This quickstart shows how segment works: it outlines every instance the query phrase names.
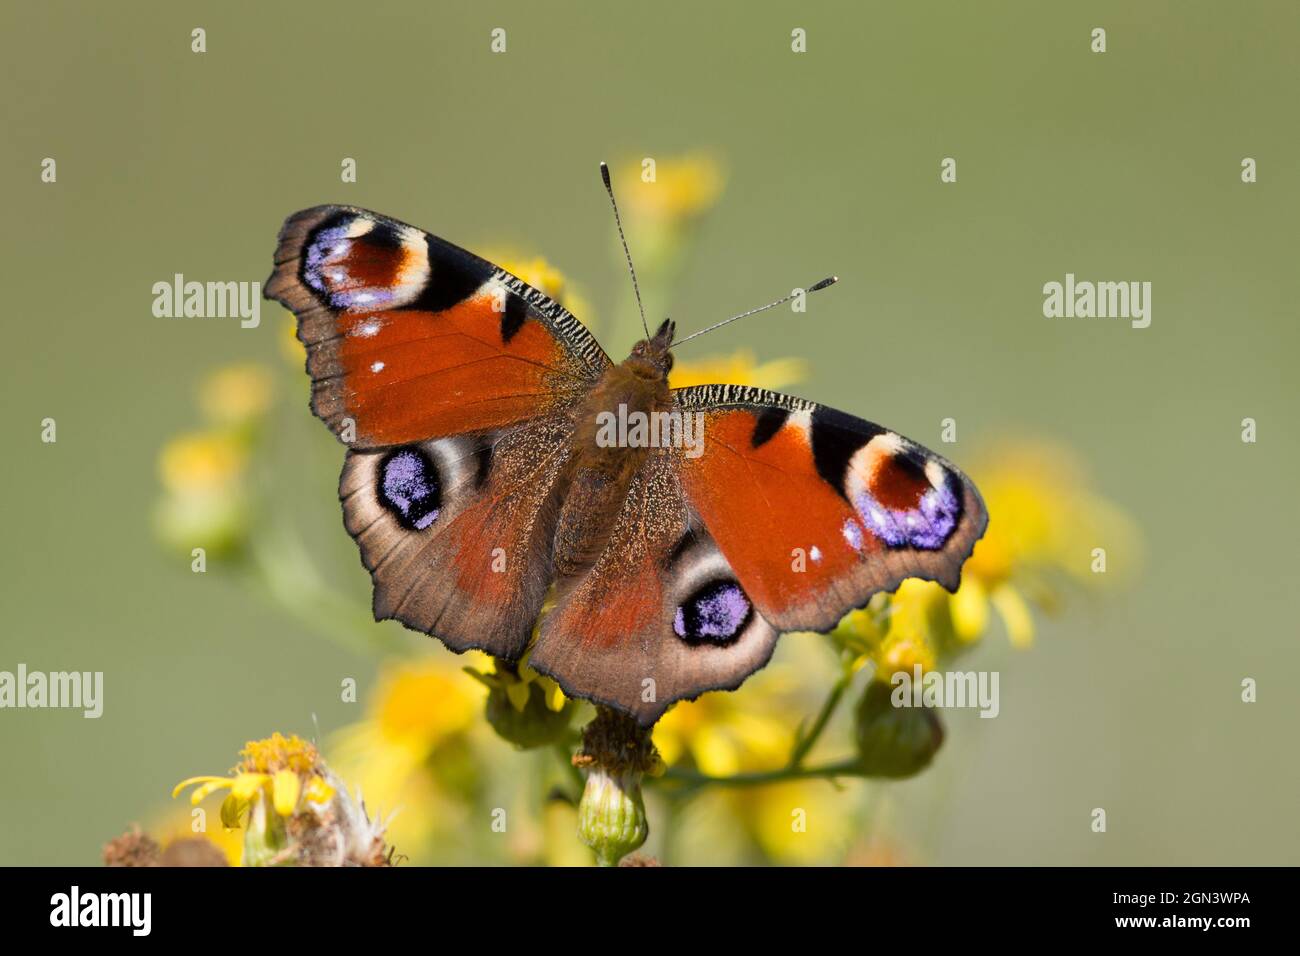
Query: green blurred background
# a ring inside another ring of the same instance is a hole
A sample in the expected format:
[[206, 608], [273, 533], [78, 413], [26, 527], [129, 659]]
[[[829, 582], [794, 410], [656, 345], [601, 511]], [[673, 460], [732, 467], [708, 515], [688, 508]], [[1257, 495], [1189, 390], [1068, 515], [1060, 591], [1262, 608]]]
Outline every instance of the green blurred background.
[[[5, 274], [3, 668], [104, 670], [105, 716], [93, 721], [69, 711], [0, 711], [0, 863], [95, 863], [104, 840], [163, 811], [179, 777], [229, 767], [240, 742], [275, 729], [330, 732], [358, 715], [337, 697], [343, 675], [371, 684], [375, 659], [348, 653], [218, 574], [197, 575], [157, 546], [151, 530], [159, 446], [194, 423], [194, 382], [214, 365], [249, 358], [279, 362], [280, 312], [266, 303], [262, 324], [153, 318], [151, 285], [161, 279], [264, 280], [283, 216], [318, 202], [349, 202], [381, 210], [472, 248], [511, 246], [543, 254], [584, 289], [604, 332], [626, 293], [596, 162], [710, 150], [727, 165], [728, 183], [675, 290], [644, 289], [651, 315], [671, 314], [685, 332], [834, 271], [844, 280], [800, 317], [769, 315], [720, 332], [710, 348], [752, 347], [761, 358], [803, 355], [814, 374], [795, 391], [896, 428], [962, 462], [965, 443], [1015, 427], [1067, 442], [1088, 462], [1097, 488], [1133, 515], [1146, 541], [1146, 569], [1130, 587], [1043, 627], [1029, 654], [990, 640], [974, 660], [1003, 673], [1000, 719], [953, 714], [947, 746], [931, 771], [890, 789], [896, 827], [936, 863], [1300, 864], [1296, 599], [1297, 301], [1295, 286], [1300, 6], [1279, 2], [783, 4], [420, 4], [6, 4], [0, 16], [6, 218], [0, 248]], [[368, 582], [342, 538], [335, 496], [339, 454], [322, 428], [289, 428], [276, 454], [280, 502], [331, 556], [335, 577], [364, 601]], [[1139, 331], [1121, 321], [1044, 319], [1041, 286], [1065, 276], [1153, 282], [1153, 325]], [[957, 417], [961, 442], [939, 447], [939, 421]], [[942, 157], [958, 158], [958, 184], [939, 184]], [[491, 28], [508, 29], [508, 53], [489, 53]], [[1259, 703], [1239, 702], [1242, 677], [1259, 681]], [[342, 157], [358, 160], [359, 182], [339, 183]], [[1092, 27], [1108, 29], [1108, 53], [1089, 52]], [[1110, 832], [1091, 833], [1088, 813], [1106, 807]], [[40, 183], [40, 161], [57, 158], [58, 184]], [[1259, 183], [1239, 181], [1244, 156], [1259, 161]], [[791, 28], [807, 29], [808, 53], [790, 53]], [[1258, 444], [1240, 442], [1244, 416], [1259, 421]], [[39, 442], [44, 417], [58, 420], [58, 444]], [[208, 53], [189, 52], [193, 27], [206, 28]], [[631, 340], [604, 340], [619, 358]]]

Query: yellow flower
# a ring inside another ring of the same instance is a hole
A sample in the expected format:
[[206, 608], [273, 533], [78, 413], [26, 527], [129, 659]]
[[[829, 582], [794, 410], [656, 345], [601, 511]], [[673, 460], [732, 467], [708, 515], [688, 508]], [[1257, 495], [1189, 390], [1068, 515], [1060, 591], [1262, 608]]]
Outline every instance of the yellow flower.
[[319, 757], [315, 747], [297, 736], [285, 737], [277, 732], [267, 739], [248, 742], [241, 752], [242, 760], [227, 776], [204, 775], [185, 779], [172, 790], [173, 798], [192, 786], [191, 803], [196, 806], [215, 791], [228, 791], [221, 807], [221, 822], [226, 828], [244, 828], [241, 866], [295, 865], [309, 866], [384, 865], [389, 861], [384, 841], [385, 824], [369, 819], [359, 799], [354, 799]]
[[298, 807], [300, 795], [316, 805], [326, 803], [334, 794], [334, 789], [325, 779], [315, 746], [294, 735], [286, 738], [276, 731], [272, 737], [247, 743], [241, 754], [244, 758], [231, 776], [196, 776], [180, 781], [172, 791], [173, 799], [189, 786], [195, 787], [191, 794], [191, 804], [196, 806], [209, 795], [220, 790], [230, 791], [222, 807], [222, 820], [228, 826], [238, 826], [239, 815], [261, 796], [269, 796], [276, 812], [283, 817], [290, 817]]
[[185, 434], [168, 442], [164, 447], [159, 457], [159, 472], [164, 488], [171, 492], [181, 493], [214, 491], [227, 489], [243, 475], [248, 459], [246, 445], [230, 432], [219, 430]]
[[297, 336], [298, 320], [291, 312], [283, 309], [278, 344], [280, 353], [286, 362], [299, 371], [303, 369], [306, 359], [306, 348]]
[[795, 780], [770, 783], [759, 787], [709, 789], [701, 792], [678, 818], [673, 844], [685, 865], [738, 865], [755, 863], [756, 849], [766, 861], [787, 865], [824, 865], [841, 859], [849, 847], [859, 825], [852, 796], [824, 780]]
[[[970, 564], [979, 576], [992, 583], [1004, 580], [1021, 571], [1048, 568], [1064, 571], [1087, 583], [1100, 586], [1110, 579], [1130, 577], [1141, 563], [1141, 539], [1131, 521], [1117, 506], [1093, 492], [1082, 464], [1074, 453], [1060, 445], [1043, 441], [1006, 440], [975, 461], [972, 473], [985, 499], [991, 517], [989, 531], [977, 547]], [[1106, 575], [1092, 574], [1090, 563], [1094, 547], [1105, 547], [1113, 563]]]
[[649, 166], [642, 160], [623, 164], [616, 184], [621, 198], [625, 196], [630, 215], [668, 223], [677, 223], [697, 217], [715, 204], [724, 186], [725, 178], [721, 164], [710, 154], [699, 152], [654, 162], [652, 180]]
[[498, 689], [502, 691], [515, 711], [523, 714], [531, 696], [532, 685], [536, 685], [548, 710], [558, 713], [564, 709], [567, 699], [559, 686], [553, 679], [534, 670], [528, 663], [530, 649], [513, 669], [500, 661], [493, 661], [493, 671], [486, 673], [467, 666], [464, 671], [491, 689]]
[[[1034, 607], [1051, 612], [1059, 602], [1054, 580], [1069, 575], [1095, 588], [1129, 577], [1141, 561], [1141, 540], [1131, 521], [1115, 506], [1091, 490], [1079, 460], [1064, 447], [1045, 441], [1004, 441], [971, 463], [970, 474], [983, 495], [989, 515], [988, 529], [964, 567], [959, 590], [950, 596], [936, 583], [909, 578], [888, 600], [884, 634], [871, 651], [880, 680], [888, 681], [896, 670], [910, 671], [914, 663], [926, 670], [942, 665], [945, 657], [982, 638], [996, 617], [1013, 646], [1030, 647], [1035, 635]], [[1109, 563], [1105, 575], [1092, 572], [1093, 548], [1105, 548]], [[842, 622], [836, 636], [846, 640], [852, 635]]]
[[288, 770], [300, 774], [315, 772], [319, 759], [316, 747], [296, 735], [286, 738], [277, 731], [269, 738], [248, 742], [240, 755], [244, 757], [242, 766], [249, 771], [267, 774]]
[[504, 252], [499, 254], [494, 253], [490, 258], [502, 268], [519, 278], [529, 285], [562, 304], [568, 284], [564, 275], [542, 256], [525, 256], [509, 252]]
[[[335, 733], [330, 742], [331, 762], [339, 772], [358, 785], [372, 806], [395, 814], [389, 824], [392, 842], [413, 860], [420, 863], [434, 836], [456, 837], [467, 819], [466, 799], [472, 796], [477, 756], [470, 746], [470, 735], [477, 727], [483, 708], [484, 690], [457, 667], [448, 654], [437, 654], [383, 665], [365, 717]], [[492, 659], [475, 651], [470, 657], [486, 666]]]
[[271, 373], [263, 366], [252, 362], [225, 366], [209, 374], [199, 387], [199, 405], [208, 419], [223, 425], [238, 426], [246, 424], [264, 415], [270, 406], [273, 394]]
[[876, 651], [877, 668], [875, 674], [876, 679], [888, 682], [894, 673], [901, 671], [912, 673], [915, 666], [920, 666], [923, 672], [933, 670], [937, 663], [937, 652], [932, 636], [935, 630], [934, 617], [947, 593], [933, 583], [917, 579], [906, 579], [888, 602], [885, 633]]
[[164, 495], [155, 507], [155, 529], [164, 544], [186, 553], [199, 546], [213, 553], [234, 552], [242, 544], [248, 526], [249, 496], [246, 479], [254, 434], [252, 427], [268, 410], [272, 392], [269, 373], [259, 365], [248, 363], [220, 368], [209, 376], [199, 389], [199, 401], [206, 416], [217, 423], [214, 427], [181, 435], [169, 441], [160, 452], [158, 467]]
[[844, 797], [824, 781], [789, 781], [762, 788], [748, 794], [739, 811], [741, 820], [768, 857], [778, 863], [794, 865], [816, 864], [839, 859], [844, 855], [854, 836], [857, 823]]
[[247, 445], [231, 431], [216, 430], [184, 435], [170, 441], [160, 453], [159, 470], [165, 493], [155, 508], [154, 521], [156, 530], [163, 543], [185, 554], [198, 546], [216, 554], [235, 550], [243, 539], [248, 519], [248, 504], [244, 478], [248, 462]]
[[655, 725], [652, 739], [666, 766], [685, 763], [711, 775], [770, 770], [782, 766], [789, 759], [794, 733], [789, 715], [806, 713], [810, 705], [803, 695], [809, 687], [823, 688], [832, 678], [833, 667], [820, 640], [810, 634], [786, 635], [773, 661], [745, 682], [743, 693], [710, 692], [695, 700], [676, 703]]
[[435, 658], [422, 658], [416, 661], [388, 665], [381, 672], [372, 713], [375, 729], [383, 740], [404, 746], [410, 746], [427, 753], [447, 738], [465, 730], [475, 718], [481, 699], [473, 684]]
[[999, 614], [1007, 631], [1008, 637], [1013, 645], [1023, 648], [1031, 645], [1034, 637], [1034, 625], [1032, 615], [1027, 602], [1018, 589], [1009, 584], [1000, 584], [990, 594], [989, 599], [994, 608]]
[[750, 385], [770, 389], [780, 389], [803, 380], [807, 373], [807, 362], [797, 358], [781, 358], [758, 364], [752, 350], [741, 348], [730, 354], [677, 362], [670, 374], [669, 387], [681, 388], [705, 384], [731, 384]]
[[[790, 753], [791, 729], [779, 713], [760, 709], [752, 711], [737, 707], [729, 694], [710, 694], [693, 703], [676, 705], [654, 727], [654, 742], [667, 765], [687, 759], [702, 772], [715, 776], [729, 775], [747, 770], [766, 768], [779, 764]], [[747, 685], [747, 694], [754, 690]]]
[[514, 250], [489, 248], [483, 255], [489, 260], [551, 298], [590, 325], [594, 317], [586, 300], [562, 272], [541, 256], [524, 254]]
[[[968, 641], [978, 637], [993, 610], [1001, 620], [1013, 645], [1030, 645], [1035, 631], [1031, 605], [1050, 610], [1059, 602], [1053, 579], [1068, 574], [1087, 586], [1098, 587], [1129, 578], [1141, 563], [1141, 537], [1126, 514], [1092, 490], [1081, 462], [1069, 449], [1054, 443], [1021, 439], [1002, 441], [972, 463], [971, 473], [985, 500], [990, 518], [988, 530], [964, 568], [962, 588], [950, 599], [954, 628], [959, 638]], [[1110, 563], [1105, 574], [1092, 573], [1094, 548], [1104, 548]]]
[[[661, 290], [672, 287], [688, 252], [688, 238], [694, 227], [717, 201], [724, 184], [722, 166], [708, 154], [700, 153], [676, 158], [636, 160], [618, 164], [618, 173], [614, 178], [614, 187], [627, 215], [627, 236], [645, 289]], [[615, 245], [610, 248], [622, 265], [622, 251]]]
[[989, 612], [988, 592], [983, 580], [973, 572], [964, 575], [961, 585], [949, 602], [956, 636], [961, 640], [966, 642], [978, 640], [988, 626]]

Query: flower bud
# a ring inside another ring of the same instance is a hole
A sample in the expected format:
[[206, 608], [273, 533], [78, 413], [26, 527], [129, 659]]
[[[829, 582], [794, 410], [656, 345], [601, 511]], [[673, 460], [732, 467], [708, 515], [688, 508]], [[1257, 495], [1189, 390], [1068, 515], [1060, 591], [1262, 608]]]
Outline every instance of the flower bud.
[[579, 806], [579, 836], [595, 853], [602, 866], [615, 866], [623, 856], [640, 847], [646, 840], [649, 828], [640, 785], [644, 774], [662, 772], [662, 760], [653, 744], [648, 730], [639, 726], [634, 718], [605, 707], [598, 707], [595, 719], [583, 729], [583, 747], [573, 760], [574, 765], [586, 770], [587, 780]]
[[582, 840], [595, 851], [599, 863], [604, 866], [615, 866], [623, 856], [639, 848], [648, 836], [648, 824], [640, 786], [641, 772], [636, 770], [611, 771], [598, 765], [589, 769], [585, 788], [579, 806], [579, 834]]
[[575, 705], [570, 701], [565, 701], [558, 711], [548, 704], [545, 688], [537, 681], [512, 685], [514, 692], [525, 698], [522, 707], [517, 706], [506, 687], [492, 687], [486, 700], [485, 711], [486, 718], [498, 735], [521, 749], [529, 749], [544, 746], [561, 740], [566, 736]]
[[900, 778], [912, 776], [927, 766], [944, 741], [943, 724], [933, 708], [922, 706], [894, 706], [892, 699], [895, 690], [890, 685], [873, 680], [868, 685], [855, 711], [855, 740], [862, 772], [869, 776]]

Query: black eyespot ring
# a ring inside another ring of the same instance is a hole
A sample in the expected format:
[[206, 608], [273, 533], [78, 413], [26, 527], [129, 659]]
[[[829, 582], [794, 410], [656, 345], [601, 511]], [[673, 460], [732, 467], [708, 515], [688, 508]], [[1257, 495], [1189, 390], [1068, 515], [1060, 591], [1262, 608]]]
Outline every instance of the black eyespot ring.
[[724, 579], [709, 582], [697, 589], [676, 611], [673, 625], [675, 634], [688, 644], [724, 646], [733, 643], [746, 628], [753, 616], [753, 605], [735, 580]]
[[437, 468], [425, 450], [417, 446], [403, 446], [387, 452], [380, 461], [378, 468], [377, 492], [379, 502], [403, 527], [413, 531], [425, 530], [437, 520], [442, 506], [440, 481]]

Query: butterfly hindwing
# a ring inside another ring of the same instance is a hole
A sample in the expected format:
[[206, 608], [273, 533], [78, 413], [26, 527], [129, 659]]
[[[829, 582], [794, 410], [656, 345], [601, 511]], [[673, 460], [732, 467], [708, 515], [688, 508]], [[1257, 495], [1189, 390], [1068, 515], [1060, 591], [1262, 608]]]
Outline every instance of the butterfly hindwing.
[[498, 429], [573, 405], [611, 362], [579, 321], [550, 298], [483, 259], [419, 229], [366, 210], [343, 206], [320, 206], [291, 215], [282, 229], [266, 294], [289, 308], [298, 317], [298, 336], [307, 348], [313, 411], [353, 448], [362, 449], [404, 444], [454, 434]]
[[770, 658], [778, 634], [744, 596], [734, 572], [703, 529], [693, 525], [679, 483], [676, 450], [653, 451], [634, 478], [604, 550], [589, 571], [560, 591], [555, 608], [547, 615], [529, 661], [532, 667], [555, 678], [567, 693], [593, 699], [635, 715], [643, 725], [650, 725], [676, 700], [695, 697], [707, 690], [736, 687]]
[[455, 651], [478, 648], [507, 659], [517, 659], [525, 649], [553, 575], [551, 547], [564, 469], [571, 452], [569, 420], [547, 417], [494, 434], [456, 436], [371, 451], [349, 451], [339, 484], [347, 530], [356, 540], [374, 585], [374, 611], [376, 619], [397, 619], [410, 628], [436, 635]]

